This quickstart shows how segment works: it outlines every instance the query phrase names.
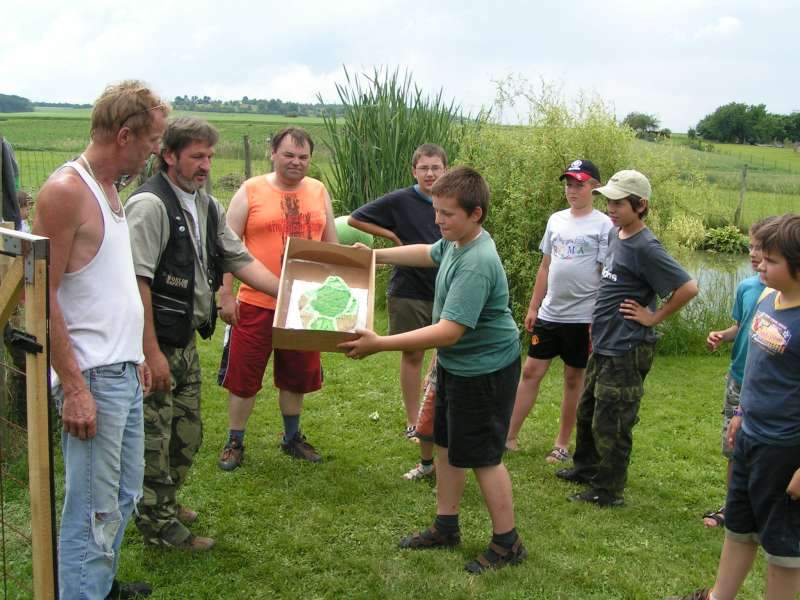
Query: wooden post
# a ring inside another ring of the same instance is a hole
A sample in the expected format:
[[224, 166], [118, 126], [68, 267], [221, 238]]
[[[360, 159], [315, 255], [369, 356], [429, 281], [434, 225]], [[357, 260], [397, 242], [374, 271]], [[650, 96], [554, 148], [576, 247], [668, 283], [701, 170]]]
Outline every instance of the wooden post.
[[734, 215], [734, 224], [737, 228], [740, 226], [743, 207], [746, 189], [746, 180], [748, 165], [744, 164], [742, 171], [742, 175], [739, 199], [739, 202]]
[[48, 264], [49, 240], [41, 240], [26, 244], [33, 255], [33, 277], [25, 281], [25, 330], [43, 347], [41, 352], [27, 354], [26, 365], [29, 484], [30, 488], [33, 578], [34, 597], [38, 599], [55, 599], [57, 574], [56, 565], [54, 498], [53, 483], [53, 461], [50, 430], [49, 401], [48, 294]]
[[252, 177], [252, 162], [250, 142], [248, 134], [243, 136], [244, 156], [244, 165], [245, 179], [247, 180]]

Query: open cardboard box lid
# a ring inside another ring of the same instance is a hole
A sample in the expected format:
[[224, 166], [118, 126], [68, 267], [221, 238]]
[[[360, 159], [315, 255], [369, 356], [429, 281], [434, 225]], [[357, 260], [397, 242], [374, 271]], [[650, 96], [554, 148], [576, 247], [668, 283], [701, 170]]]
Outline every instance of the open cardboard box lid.
[[272, 344], [274, 348], [328, 352], [341, 352], [336, 344], [357, 338], [354, 332], [321, 331], [305, 329], [291, 329], [286, 326], [293, 281], [300, 280], [323, 283], [328, 276], [336, 275], [342, 278], [349, 287], [367, 289], [367, 317], [366, 328], [373, 329], [375, 264], [374, 251], [331, 243], [292, 237], [288, 240], [284, 257], [273, 324]]

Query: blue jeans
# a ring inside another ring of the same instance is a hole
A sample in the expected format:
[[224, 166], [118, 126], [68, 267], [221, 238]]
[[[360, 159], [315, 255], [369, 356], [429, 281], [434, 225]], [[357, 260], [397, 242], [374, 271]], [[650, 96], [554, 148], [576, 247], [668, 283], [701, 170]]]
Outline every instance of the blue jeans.
[[[97, 435], [93, 438], [83, 441], [63, 431], [62, 446], [65, 469], [65, 494], [59, 541], [59, 586], [61, 599], [104, 599], [109, 592], [118, 566], [119, 552], [126, 525], [141, 494], [144, 469], [144, 446], [142, 392], [137, 376], [136, 365], [132, 363], [119, 363], [83, 371], [83, 376], [96, 402]], [[63, 392], [59, 386], [55, 392], [59, 413], [63, 405]]]

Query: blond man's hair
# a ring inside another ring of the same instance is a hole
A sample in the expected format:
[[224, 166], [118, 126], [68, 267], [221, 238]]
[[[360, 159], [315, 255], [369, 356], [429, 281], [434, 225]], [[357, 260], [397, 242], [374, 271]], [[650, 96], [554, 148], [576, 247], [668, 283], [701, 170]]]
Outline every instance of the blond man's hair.
[[109, 141], [125, 126], [137, 135], [149, 131], [152, 123], [154, 111], [159, 111], [166, 117], [170, 109], [169, 104], [152, 91], [144, 82], [137, 80], [125, 80], [108, 86], [94, 104], [91, 117], [91, 136], [93, 140], [102, 141]]

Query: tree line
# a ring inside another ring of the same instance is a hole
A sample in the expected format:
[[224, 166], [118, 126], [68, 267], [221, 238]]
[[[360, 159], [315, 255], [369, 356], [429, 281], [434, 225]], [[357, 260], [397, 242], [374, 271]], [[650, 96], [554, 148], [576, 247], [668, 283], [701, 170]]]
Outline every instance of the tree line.
[[311, 117], [320, 117], [326, 114], [335, 114], [339, 116], [344, 115], [344, 106], [339, 104], [303, 103], [274, 99], [258, 99], [245, 96], [240, 100], [225, 100], [213, 99], [208, 96], [199, 97], [183, 95], [174, 97], [173, 106], [176, 110], [192, 111], [280, 115], [290, 117], [306, 116]]
[[777, 114], [768, 112], [765, 104], [751, 105], [743, 103], [732, 102], [718, 108], [700, 120], [695, 128], [689, 130], [688, 134], [691, 139], [698, 135], [705, 139], [719, 142], [747, 144], [781, 142], [800, 142], [800, 112], [794, 112], [788, 115]]
[[[263, 114], [280, 115], [288, 117], [311, 116], [319, 117], [334, 114], [341, 117], [344, 113], [344, 106], [340, 104], [304, 103], [285, 101], [278, 99], [252, 99], [245, 96], [240, 100], [225, 100], [213, 99], [208, 96], [203, 97], [183, 95], [174, 97], [173, 106], [176, 110], [229, 113]], [[83, 104], [59, 102], [32, 102], [27, 98], [15, 95], [0, 94], [0, 113], [17, 112], [33, 112], [35, 107], [52, 108], [91, 108], [92, 104]]]
[[15, 95], [0, 94], [0, 113], [25, 112], [32, 112], [34, 108], [33, 104], [26, 98]]

